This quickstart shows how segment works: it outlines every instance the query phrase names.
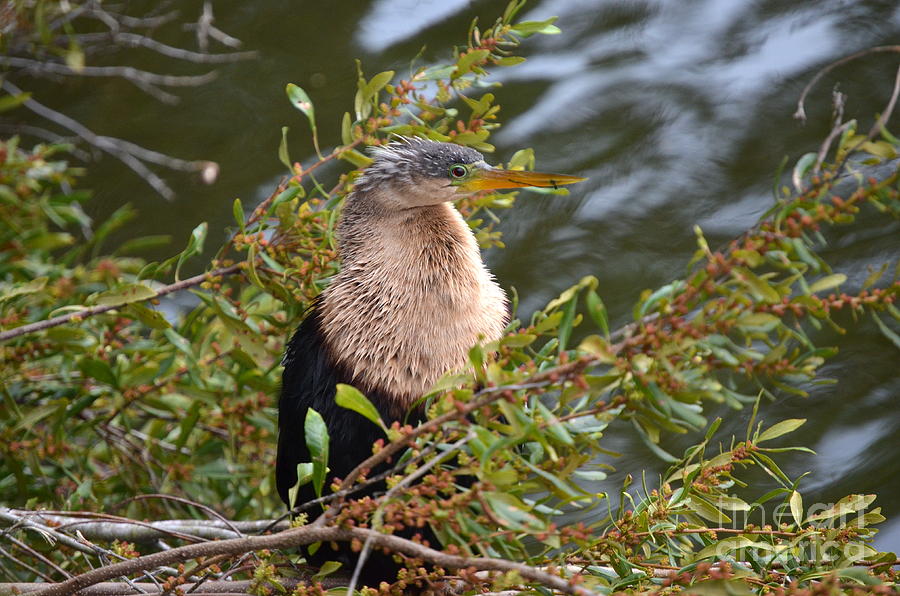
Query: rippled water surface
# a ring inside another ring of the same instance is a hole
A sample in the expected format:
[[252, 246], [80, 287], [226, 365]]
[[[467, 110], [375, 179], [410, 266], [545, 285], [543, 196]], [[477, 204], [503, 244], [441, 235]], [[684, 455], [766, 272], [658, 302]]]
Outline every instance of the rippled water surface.
[[[508, 249], [489, 253], [489, 263], [505, 287], [514, 286], [522, 297], [521, 311], [528, 314], [585, 274], [597, 275], [614, 322], [624, 323], [640, 290], [656, 287], [681, 274], [695, 247], [692, 226], [700, 223], [714, 245], [744, 231], [770, 204], [774, 172], [785, 155], [793, 160], [816, 147], [829, 129], [830, 89], [836, 82], [849, 97], [847, 108], [866, 131], [890, 94], [897, 56], [879, 55], [837, 69], [814, 93], [805, 127], [791, 118], [799, 91], [819, 67], [862, 48], [900, 42], [900, 9], [895, 1], [802, 1], [696, 0], [685, 2], [547, 0], [530, 4], [523, 13], [528, 20], [558, 15], [563, 35], [530, 38], [523, 49], [529, 61], [496, 74], [503, 127], [493, 138], [498, 152], [489, 160], [504, 161], [519, 147], [534, 147], [540, 168], [590, 176], [566, 198], [524, 195], [502, 224]], [[122, 82], [79, 83], [37, 95], [38, 99], [68, 112], [99, 133], [119, 136], [188, 159], [213, 159], [223, 167], [219, 181], [212, 188], [176, 175], [167, 177], [179, 194], [173, 204], [166, 203], [110, 158], [95, 166], [86, 185], [95, 188], [94, 214], [106, 213], [125, 202], [133, 202], [144, 215], [133, 229], [135, 234], [173, 233], [178, 246], [200, 219], [217, 231], [230, 223], [232, 198], [241, 197], [246, 205], [264, 197], [283, 173], [275, 155], [282, 125], [291, 125], [292, 159], [308, 159], [312, 153], [302, 116], [288, 105], [283, 90], [288, 81], [306, 87], [315, 102], [323, 145], [339, 137], [340, 115], [351, 109], [356, 76], [353, 57], [360, 57], [368, 73], [391, 69], [406, 73], [410, 58], [426, 45], [425, 60], [444, 58], [451, 43], [460, 43], [473, 16], [490, 23], [500, 12], [505, 1], [407, 0], [292, 2], [271, 0], [263, 3], [216, 3], [218, 25], [261, 53], [259, 60], [224, 67], [215, 83], [181, 93], [182, 103], [174, 108], [160, 105]], [[865, 323], [839, 339], [842, 351], [824, 370], [839, 384], [812, 388], [809, 399], [788, 398], [763, 406], [762, 416], [772, 422], [793, 416], [811, 420], [792, 440], [814, 448], [819, 454], [783, 457], [788, 474], [813, 473], [800, 484], [806, 503], [831, 502], [850, 492], [876, 492], [889, 521], [879, 538], [881, 548], [900, 549], [900, 353], [870, 325]], [[855, 282], [866, 276], [866, 266], [900, 255], [900, 227], [874, 222], [833, 235], [827, 254]], [[625, 455], [614, 464], [621, 470], [662, 467], [628, 432], [618, 432], [612, 440]], [[741, 413], [721, 432], [742, 434], [749, 413]], [[168, 68], [159, 58], [140, 56], [151, 71]], [[198, 13], [197, 2], [179, 3], [186, 16]], [[616, 475], [599, 490], [615, 490]]]

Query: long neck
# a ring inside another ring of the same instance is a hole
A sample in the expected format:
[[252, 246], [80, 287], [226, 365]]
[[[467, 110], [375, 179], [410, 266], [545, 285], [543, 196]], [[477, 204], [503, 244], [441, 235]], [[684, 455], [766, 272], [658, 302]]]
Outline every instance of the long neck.
[[484, 266], [472, 233], [458, 212], [448, 204], [381, 213], [348, 204], [338, 228], [343, 268], [323, 295], [321, 303], [322, 329], [331, 357], [352, 374], [361, 390], [376, 389], [395, 397], [394, 410], [399, 416], [445, 372], [464, 366], [471, 345], [499, 338], [507, 322], [507, 298]]

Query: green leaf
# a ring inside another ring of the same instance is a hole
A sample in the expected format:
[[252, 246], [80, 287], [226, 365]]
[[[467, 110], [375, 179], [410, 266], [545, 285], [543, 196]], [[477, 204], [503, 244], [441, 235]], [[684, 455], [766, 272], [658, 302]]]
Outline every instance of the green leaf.
[[394, 71], [384, 71], [373, 76], [364, 88], [364, 94], [366, 101], [372, 100], [390, 81], [393, 77], [395, 73]]
[[[368, 117], [372, 109], [372, 102], [377, 99], [377, 93], [394, 77], [394, 71], [386, 71], [373, 76], [371, 80], [367, 82], [361, 75], [358, 81], [358, 90], [354, 102], [354, 106], [356, 114], [356, 120], [361, 121]], [[357, 66], [359, 70], [359, 61], [357, 61]]]
[[5, 95], [0, 98], [0, 113], [17, 107], [31, 98], [31, 92], [26, 92], [15, 95]]
[[777, 290], [764, 280], [748, 269], [739, 267], [732, 268], [732, 276], [747, 286], [753, 296], [757, 300], [772, 304], [776, 303], [781, 301], [781, 297]]
[[508, 169], [519, 170], [529, 170], [534, 168], [535, 164], [535, 156], [533, 148], [527, 148], [516, 151], [510, 159], [507, 165]]
[[787, 419], [776, 424], [766, 430], [757, 438], [756, 443], [758, 444], [764, 441], [770, 440], [794, 431], [805, 423], [807, 419]]
[[139, 303], [129, 304], [125, 312], [138, 320], [143, 324], [153, 329], [166, 329], [172, 327], [162, 313]]
[[729, 553], [735, 550], [758, 545], [752, 540], [743, 536], [735, 536], [719, 540], [706, 547], [696, 554], [693, 560], [698, 560], [711, 557], [718, 559], [723, 559]]
[[352, 131], [352, 120], [349, 112], [345, 112], [342, 119], [341, 133], [342, 143], [347, 146], [353, 142]]
[[351, 163], [359, 168], [364, 168], [371, 164], [373, 160], [365, 155], [354, 149], [344, 151], [339, 154], [340, 158]]
[[290, 186], [278, 194], [272, 202], [269, 208], [269, 212], [273, 212], [274, 208], [283, 203], [291, 200], [299, 195], [302, 197], [304, 192], [303, 186], [298, 185]]
[[233, 205], [233, 216], [241, 231], [243, 231], [245, 226], [245, 221], [244, 212], [240, 198], [235, 198]]
[[585, 300], [588, 312], [591, 317], [606, 337], [609, 337], [609, 328], [607, 310], [604, 303], [596, 292], [592, 288], [586, 292]]
[[290, 507], [292, 509], [298, 505], [297, 498], [299, 492], [299, 488], [312, 480], [314, 468], [314, 464], [309, 462], [305, 462], [297, 464], [297, 482], [290, 488], [288, 492]]
[[338, 561], [326, 561], [319, 569], [319, 571], [312, 576], [312, 580], [319, 581], [328, 576], [332, 574], [342, 567], [342, 563]]
[[0, 302], [2, 302], [17, 296], [38, 292], [44, 289], [48, 280], [49, 279], [45, 276], [34, 279], [28, 282], [15, 285], [11, 289], [0, 295]]
[[841, 273], [837, 273], [823, 277], [812, 284], [809, 288], [809, 293], [816, 293], [821, 291], [830, 289], [846, 282], [847, 276]]
[[872, 316], [881, 333], [899, 349], [900, 349], [900, 337], [884, 323], [876, 313], [872, 312]]
[[455, 79], [470, 72], [476, 64], [483, 61], [490, 55], [490, 50], [472, 50], [470, 51], [459, 59], [456, 66], [456, 70], [451, 77]]
[[739, 317], [736, 322], [737, 326], [746, 331], [750, 332], [767, 333], [771, 331], [780, 323], [780, 319], [776, 316], [769, 313], [749, 313]]
[[874, 586], [881, 585], [882, 581], [872, 575], [864, 568], [852, 567], [838, 570], [837, 575], [842, 579], [849, 580], [867, 586]]
[[817, 161], [817, 153], [815, 152], [805, 153], [796, 163], [792, 175], [792, 180], [796, 188], [799, 190], [803, 189], [802, 181], [809, 171]]
[[522, 348], [530, 345], [536, 340], [536, 335], [530, 334], [517, 333], [503, 338], [500, 342], [500, 346], [506, 346], [514, 348]]
[[819, 513], [811, 515], [807, 518], [807, 522], [828, 520], [837, 517], [845, 516], [865, 509], [877, 499], [875, 494], [865, 495], [855, 494], [844, 497], [831, 507]]
[[196, 363], [196, 359], [194, 355], [191, 343], [187, 339], [182, 336], [173, 328], [168, 328], [163, 331], [163, 333], [170, 343], [189, 358], [194, 363]]
[[287, 167], [291, 174], [294, 174], [293, 165], [289, 156], [287, 135], [289, 128], [285, 126], [281, 128], [282, 135], [278, 151], [278, 159]]
[[306, 115], [309, 122], [313, 137], [313, 141], [316, 153], [320, 160], [323, 158], [320, 151], [318, 141], [314, 107], [313, 103], [306, 92], [300, 87], [290, 82], [286, 88], [287, 95], [292, 105]]
[[95, 297], [93, 302], [99, 306], [116, 306], [144, 301], [156, 296], [158, 293], [146, 285], [134, 283], [136, 284], [128, 284], [100, 293]]
[[329, 434], [323, 418], [315, 409], [309, 408], [306, 415], [304, 427], [305, 433], [305, 440], [311, 456], [313, 467], [312, 483], [317, 497], [321, 497], [328, 469], [329, 443]]
[[516, 531], [540, 532], [546, 530], [546, 524], [539, 518], [531, 513], [527, 505], [511, 494], [498, 492], [483, 492], [482, 496], [500, 523], [506, 527]]
[[297, 85], [289, 82], [286, 87], [286, 92], [292, 106], [306, 115], [312, 128], [315, 129], [315, 114], [313, 102], [305, 91]]
[[179, 425], [179, 434], [175, 444], [176, 448], [180, 450], [186, 443], [191, 433], [199, 420], [201, 413], [202, 401], [195, 401], [192, 405]]
[[90, 377], [110, 386], [117, 387], [118, 383], [115, 373], [107, 362], [100, 360], [89, 358], [83, 358], [78, 363], [78, 368], [86, 377]]
[[798, 528], [801, 526], [803, 519], [803, 509], [802, 496], [798, 491], [794, 490], [791, 494], [789, 500], [789, 504], [792, 516]]
[[549, 35], [561, 33], [561, 29], [552, 24], [559, 18], [555, 16], [543, 21], [530, 21], [518, 23], [511, 27], [512, 31], [523, 37], [528, 37], [535, 34], [545, 34]]
[[338, 405], [344, 408], [357, 412], [380, 427], [387, 433], [387, 428], [380, 416], [378, 410], [367, 397], [354, 387], [350, 385], [339, 383], [336, 387], [336, 395], [335, 400]]
[[175, 277], [177, 282], [179, 279], [180, 268], [187, 259], [198, 254], [202, 253], [208, 229], [208, 224], [203, 222], [195, 227], [191, 234], [187, 248], [179, 255], [176, 266]]
[[576, 309], [576, 300], [574, 296], [565, 307], [563, 311], [563, 317], [558, 330], [559, 350], [564, 351], [572, 331]]
[[690, 495], [686, 502], [687, 507], [692, 511], [701, 517], [718, 524], [731, 522], [731, 518], [716, 508], [707, 501], [695, 495]]

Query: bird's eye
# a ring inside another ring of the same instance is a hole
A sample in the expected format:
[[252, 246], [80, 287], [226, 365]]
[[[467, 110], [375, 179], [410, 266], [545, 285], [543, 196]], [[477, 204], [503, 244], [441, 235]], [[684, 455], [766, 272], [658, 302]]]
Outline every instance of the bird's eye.
[[465, 166], [461, 165], [455, 165], [450, 168], [449, 172], [451, 177], [455, 179], [459, 179], [463, 178], [468, 174], [468, 170]]

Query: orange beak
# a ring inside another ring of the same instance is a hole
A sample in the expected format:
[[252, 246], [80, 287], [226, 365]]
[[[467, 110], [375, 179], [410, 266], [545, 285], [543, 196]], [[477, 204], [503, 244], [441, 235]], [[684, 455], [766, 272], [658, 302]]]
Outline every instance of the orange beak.
[[477, 168], [473, 174], [472, 179], [460, 185], [461, 190], [472, 192], [483, 190], [518, 188], [522, 187], [549, 187], [556, 188], [560, 186], [584, 181], [586, 178], [560, 174], [513, 170], [506, 170], [491, 168]]

